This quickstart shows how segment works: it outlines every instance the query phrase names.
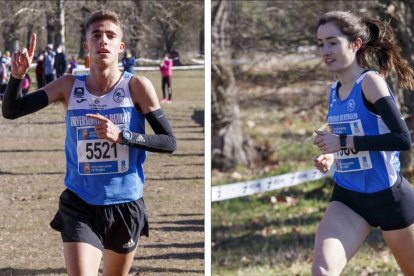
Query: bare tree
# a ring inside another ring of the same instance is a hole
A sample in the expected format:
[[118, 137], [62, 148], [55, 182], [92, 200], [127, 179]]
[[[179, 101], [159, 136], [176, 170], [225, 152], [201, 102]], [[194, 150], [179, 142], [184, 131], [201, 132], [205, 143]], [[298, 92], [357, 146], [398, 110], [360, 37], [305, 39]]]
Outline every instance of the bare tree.
[[212, 35], [212, 105], [211, 109], [212, 113], [212, 167], [224, 170], [228, 170], [233, 168], [237, 165], [253, 165], [257, 158], [257, 154], [249, 141], [243, 134], [239, 117], [239, 108], [237, 100], [237, 93], [231, 60], [232, 52], [231, 37], [228, 35], [232, 33], [232, 21], [230, 21], [235, 3], [231, 1], [218, 0], [220, 1], [212, 1], [212, 25], [211, 29]]
[[198, 46], [199, 34], [203, 27], [204, 23], [204, 16], [203, 1], [192, 1], [173, 0], [169, 1], [145, 1], [145, 10], [143, 15], [150, 27], [152, 32], [148, 33], [156, 39], [155, 43], [150, 46], [157, 51], [157, 55], [160, 55], [164, 52], [178, 51], [182, 48], [186, 48], [191, 40], [194, 44], [194, 41]]
[[56, 36], [55, 45], [65, 45], [65, 15], [64, 0], [56, 0], [57, 12], [56, 17], [57, 15], [58, 20]]
[[[0, 9], [0, 21], [2, 28], [0, 35], [0, 50], [6, 49], [12, 52], [26, 44], [27, 37], [33, 32], [38, 33], [38, 52], [44, 49], [46, 44], [65, 44], [67, 50], [72, 54], [77, 54], [83, 58], [83, 50], [82, 45], [84, 40], [83, 21], [90, 13], [99, 9], [111, 9], [119, 14], [125, 26], [124, 31], [124, 40], [129, 48], [138, 56], [159, 57], [160, 52], [165, 51], [165, 42], [160, 40], [165, 38], [158, 23], [159, 17], [163, 16], [163, 20], [171, 22], [169, 27], [173, 36], [167, 37], [169, 40], [168, 45], [176, 50], [184, 49], [198, 52], [199, 44], [199, 34], [202, 27], [204, 13], [203, 8], [203, 1], [172, 0], [168, 1], [159, 0], [153, 1], [140, 0], [122, 1], [82, 0], [73, 1], [55, 0], [42, 0], [16, 1], [0, 0], [0, 6], [8, 9]], [[63, 20], [64, 14], [69, 15]]]
[[141, 56], [142, 47], [141, 43], [144, 35], [144, 30], [141, 26], [145, 25], [142, 19], [142, 17], [144, 9], [144, 4], [143, 0], [135, 0], [133, 1], [134, 5], [134, 8], [135, 12], [133, 17], [129, 19], [136, 23], [132, 23], [131, 21], [130, 26], [131, 26], [129, 35], [130, 39], [127, 44], [127, 46], [131, 51], [133, 55], [138, 57]]
[[[399, 40], [402, 50], [403, 56], [408, 59], [408, 60], [413, 68], [414, 66], [414, 0], [404, 0], [400, 1], [390, 0], [380, 0], [379, 12], [382, 17], [391, 19], [391, 23], [394, 28], [398, 40]], [[414, 139], [413, 131], [414, 129], [414, 92], [410, 90], [404, 90], [397, 86], [397, 81], [395, 77], [390, 79], [394, 92], [398, 95], [401, 105], [402, 110], [407, 116], [406, 122], [412, 134], [413, 141]], [[411, 150], [402, 152], [400, 157], [402, 170], [409, 174], [414, 174], [414, 152], [412, 148]]]
[[[39, 13], [34, 7], [36, 2], [19, 2], [15, 1], [11, 2], [7, 1], [0, 1], [0, 6], [6, 6], [7, 4], [8, 9], [0, 9], [0, 23], [2, 27], [2, 38], [4, 45], [4, 49], [12, 52], [16, 51], [20, 47], [24, 47], [27, 45], [21, 43], [22, 40], [26, 39], [26, 35], [25, 30], [32, 31], [34, 26], [33, 21], [38, 17]], [[28, 14], [32, 15], [29, 17], [26, 15]]]

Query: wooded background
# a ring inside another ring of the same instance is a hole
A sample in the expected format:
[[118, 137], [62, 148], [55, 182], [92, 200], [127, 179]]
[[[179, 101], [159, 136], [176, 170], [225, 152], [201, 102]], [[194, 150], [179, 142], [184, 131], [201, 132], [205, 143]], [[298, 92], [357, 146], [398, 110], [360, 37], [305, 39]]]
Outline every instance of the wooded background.
[[[212, 156], [212, 167], [222, 171], [234, 169], [237, 165], [248, 166], [253, 166], [259, 162], [261, 157], [251, 139], [244, 134], [240, 122], [240, 116], [237, 81], [245, 77], [241, 72], [244, 58], [256, 55], [266, 55], [270, 58], [275, 54], [308, 51], [312, 54], [317, 55], [316, 44], [316, 25], [319, 18], [323, 13], [332, 10], [348, 10], [365, 16], [374, 17], [391, 23], [402, 48], [402, 53], [414, 67], [414, 0], [342, 1], [331, 0], [273, 1], [238, 1], [212, 0]], [[397, 87], [395, 76], [388, 79], [400, 102], [402, 111], [407, 117], [407, 123], [410, 129], [414, 129], [414, 93], [410, 91], [403, 91]], [[408, 172], [413, 172], [413, 151], [402, 153], [402, 166]], [[307, 71], [307, 77], [314, 75], [319, 68]], [[305, 111], [307, 106], [302, 106]]]
[[47, 44], [53, 44], [55, 48], [59, 45], [64, 45], [67, 53], [83, 58], [84, 54], [81, 46], [84, 40], [83, 20], [91, 13], [100, 9], [109, 9], [118, 13], [123, 24], [124, 40], [127, 46], [136, 57], [144, 57], [148, 58], [161, 57], [164, 52], [179, 51], [182, 57], [188, 55], [193, 57], [204, 53], [204, 0], [174, 0], [164, 1], [160, 0], [150, 1], [141, 0], [121, 1], [97, 0], [81, 0], [77, 1], [63, 0], [2, 1], [0, 3], [0, 50], [13, 52], [22, 47], [26, 47], [32, 32], [36, 32], [38, 36], [37, 53], [45, 49]]

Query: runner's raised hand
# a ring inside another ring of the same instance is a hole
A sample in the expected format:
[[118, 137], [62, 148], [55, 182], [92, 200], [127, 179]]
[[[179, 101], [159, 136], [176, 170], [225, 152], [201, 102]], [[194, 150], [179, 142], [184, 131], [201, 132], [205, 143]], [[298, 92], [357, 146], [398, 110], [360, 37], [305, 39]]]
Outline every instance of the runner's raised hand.
[[36, 45], [36, 35], [37, 34], [33, 33], [31, 39], [30, 45], [28, 50], [25, 48], [14, 53], [13, 53], [12, 57], [11, 66], [11, 73], [13, 77], [19, 79], [23, 79], [25, 75], [29, 69], [33, 59]]

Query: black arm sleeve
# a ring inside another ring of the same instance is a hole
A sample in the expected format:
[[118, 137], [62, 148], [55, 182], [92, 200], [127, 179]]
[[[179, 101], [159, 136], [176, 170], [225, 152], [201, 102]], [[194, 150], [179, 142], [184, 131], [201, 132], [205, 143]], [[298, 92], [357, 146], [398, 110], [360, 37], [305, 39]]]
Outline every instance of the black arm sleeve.
[[41, 90], [33, 92], [21, 97], [21, 84], [22, 80], [16, 79], [11, 75], [8, 84], [5, 91], [2, 103], [2, 114], [4, 118], [9, 119], [15, 119], [35, 112], [47, 106], [48, 104], [48, 97], [45, 91]]
[[150, 135], [135, 133], [133, 133], [133, 137], [127, 145], [131, 146], [147, 150], [153, 152], [162, 152], [171, 153], [176, 150], [176, 140], [169, 122], [166, 115], [161, 108], [151, 112], [145, 114], [145, 117], [155, 133], [156, 134]]
[[402, 116], [396, 105], [394, 100], [389, 96], [380, 99], [374, 103], [375, 108], [390, 131], [390, 133], [368, 136], [353, 136], [355, 150], [362, 151], [393, 151], [406, 150], [410, 149], [412, 143], [410, 133], [405, 122], [402, 118]]

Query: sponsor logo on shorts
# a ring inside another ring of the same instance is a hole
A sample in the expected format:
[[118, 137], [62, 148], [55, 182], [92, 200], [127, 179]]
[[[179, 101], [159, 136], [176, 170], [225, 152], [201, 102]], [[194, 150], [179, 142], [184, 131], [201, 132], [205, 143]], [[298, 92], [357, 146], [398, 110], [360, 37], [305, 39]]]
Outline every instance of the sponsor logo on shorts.
[[130, 241], [123, 245], [122, 248], [130, 248], [136, 245], [135, 244], [135, 243], [132, 239], [131, 237]]

